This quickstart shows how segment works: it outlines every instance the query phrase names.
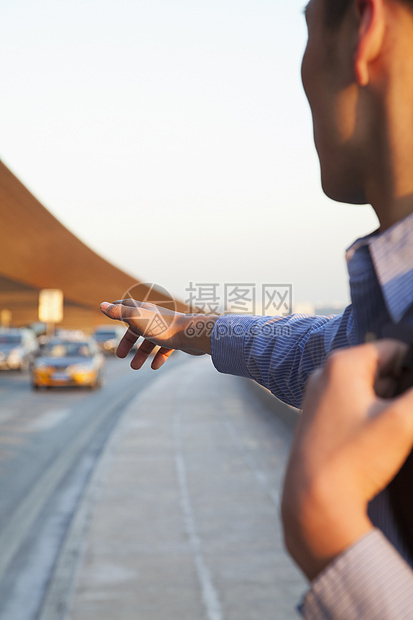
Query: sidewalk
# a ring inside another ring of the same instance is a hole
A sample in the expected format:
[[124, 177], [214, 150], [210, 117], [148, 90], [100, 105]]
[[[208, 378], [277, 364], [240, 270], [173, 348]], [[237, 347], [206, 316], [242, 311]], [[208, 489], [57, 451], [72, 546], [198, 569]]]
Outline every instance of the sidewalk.
[[154, 384], [140, 394], [130, 406], [100, 467], [87, 537], [76, 576], [67, 620], [292, 620], [298, 618], [295, 607], [306, 587], [306, 583], [283, 550], [279, 516], [279, 493], [289, 445], [289, 434], [271, 411], [266, 408], [244, 380], [218, 374], [213, 368], [210, 358], [189, 358], [164, 372]]

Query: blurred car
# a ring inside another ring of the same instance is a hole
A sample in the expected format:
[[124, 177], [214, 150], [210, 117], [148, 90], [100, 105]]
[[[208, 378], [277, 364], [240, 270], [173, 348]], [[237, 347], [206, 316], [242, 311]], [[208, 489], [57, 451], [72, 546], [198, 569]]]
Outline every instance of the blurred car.
[[60, 386], [83, 386], [93, 388], [100, 387], [102, 384], [105, 360], [94, 341], [90, 339], [77, 341], [73, 340], [52, 339], [43, 347], [41, 355], [36, 360], [32, 368], [32, 384], [33, 388]]
[[108, 325], [109, 326], [101, 326], [96, 328], [93, 334], [93, 337], [101, 351], [107, 354], [115, 354], [118, 345], [126, 329], [116, 325], [112, 326]]
[[57, 329], [55, 332], [54, 337], [63, 340], [84, 340], [88, 338], [83, 331], [78, 329]]
[[6, 369], [23, 371], [28, 369], [33, 363], [39, 350], [39, 346], [34, 333], [30, 329], [20, 328], [9, 328], [11, 329], [0, 330], [0, 368]]

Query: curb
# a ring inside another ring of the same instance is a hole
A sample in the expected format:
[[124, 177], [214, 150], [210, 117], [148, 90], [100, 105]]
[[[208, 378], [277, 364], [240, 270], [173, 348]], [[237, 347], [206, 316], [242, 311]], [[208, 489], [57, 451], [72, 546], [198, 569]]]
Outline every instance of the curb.
[[300, 410], [286, 404], [281, 401], [273, 395], [270, 391], [253, 380], [249, 381], [250, 388], [266, 407], [273, 412], [286, 427], [291, 434], [293, 433], [299, 418]]

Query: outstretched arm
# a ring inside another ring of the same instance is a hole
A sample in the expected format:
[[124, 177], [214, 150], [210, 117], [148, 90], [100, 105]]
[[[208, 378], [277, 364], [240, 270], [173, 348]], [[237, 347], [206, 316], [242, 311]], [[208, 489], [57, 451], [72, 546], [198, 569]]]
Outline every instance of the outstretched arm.
[[139, 369], [153, 351], [155, 346], [161, 347], [155, 353], [152, 363], [154, 369], [159, 368], [168, 359], [174, 348], [195, 355], [211, 353], [214, 366], [221, 372], [251, 378], [268, 388], [276, 397], [293, 406], [301, 407], [304, 387], [310, 373], [323, 364], [327, 351], [348, 345], [348, 323], [351, 316], [351, 307], [342, 315], [334, 317], [322, 317], [294, 315], [285, 317], [279, 316], [227, 315], [183, 314], [150, 304], [129, 299], [111, 303], [105, 302], [100, 306], [108, 318], [125, 321], [130, 327], [120, 344], [117, 353], [119, 357], [125, 357], [141, 335], [144, 339], [131, 363], [132, 368]]
[[102, 312], [110, 318], [128, 323], [129, 327], [118, 346], [117, 355], [122, 358], [126, 357], [138, 339], [143, 336], [143, 341], [140, 345], [131, 363], [132, 368], [140, 369], [157, 345], [159, 348], [154, 357], [151, 365], [154, 370], [161, 367], [175, 349], [193, 355], [201, 355], [210, 352], [210, 335], [218, 316], [201, 314], [185, 314], [169, 310], [149, 303], [126, 299], [112, 303], [104, 302], [100, 305]]

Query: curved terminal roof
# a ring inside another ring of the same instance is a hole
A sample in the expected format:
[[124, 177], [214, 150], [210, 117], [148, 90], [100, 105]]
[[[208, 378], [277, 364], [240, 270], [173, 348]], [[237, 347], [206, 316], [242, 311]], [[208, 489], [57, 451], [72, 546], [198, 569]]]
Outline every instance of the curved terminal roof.
[[[16, 326], [27, 325], [38, 321], [38, 298], [40, 289], [62, 289], [64, 296], [64, 317], [61, 327], [91, 329], [97, 325], [108, 321], [99, 310], [99, 302], [123, 298], [129, 290], [137, 289], [140, 297], [170, 308], [173, 303], [165, 294], [142, 284], [139, 280], [119, 269], [90, 249], [56, 219], [26, 188], [1, 161], [0, 164], [0, 319], [7, 320], [11, 315], [11, 324]], [[183, 310], [185, 305], [176, 302], [177, 309]]]

